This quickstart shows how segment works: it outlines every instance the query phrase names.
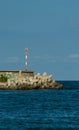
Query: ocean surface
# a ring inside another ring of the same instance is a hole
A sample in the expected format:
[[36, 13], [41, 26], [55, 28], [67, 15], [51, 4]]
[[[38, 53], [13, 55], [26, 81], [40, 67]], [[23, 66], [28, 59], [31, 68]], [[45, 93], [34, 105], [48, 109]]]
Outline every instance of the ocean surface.
[[0, 130], [77, 130], [77, 129], [79, 130], [79, 81], [58, 81], [64, 84], [64, 89], [62, 90], [19, 90], [13, 91], [15, 90], [0, 90]]

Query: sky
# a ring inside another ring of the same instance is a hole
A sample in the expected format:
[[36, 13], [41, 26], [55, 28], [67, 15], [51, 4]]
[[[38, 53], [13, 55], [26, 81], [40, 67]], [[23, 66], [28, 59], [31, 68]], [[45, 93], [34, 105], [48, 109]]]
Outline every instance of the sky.
[[48, 76], [50, 74], [52, 74], [54, 80], [79, 80], [79, 0], [0, 0], [0, 70], [24, 70], [25, 68], [25, 48], [28, 48], [28, 68], [29, 70], [33, 70], [35, 74], [40, 73], [47, 72]]

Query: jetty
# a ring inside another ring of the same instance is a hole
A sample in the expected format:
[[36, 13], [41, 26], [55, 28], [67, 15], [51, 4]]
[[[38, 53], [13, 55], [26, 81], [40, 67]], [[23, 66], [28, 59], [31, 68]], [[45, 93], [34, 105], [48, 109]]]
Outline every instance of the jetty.
[[4, 89], [19, 90], [24, 90], [39, 89], [62, 89], [63, 87], [63, 85], [58, 83], [54, 80], [53, 81], [52, 75], [48, 75], [45, 71], [43, 74], [38, 73], [35, 75], [34, 76], [34, 71], [28, 70], [28, 48], [25, 48], [25, 70], [0, 70], [0, 89]]
[[52, 75], [47, 75], [47, 74], [45, 71], [43, 74], [37, 73], [35, 76], [33, 71], [25, 70], [26, 71], [22, 70], [9, 71], [11, 70], [8, 71], [0, 71], [0, 76], [3, 75], [5, 77], [7, 77], [7, 81], [6, 82], [4, 81], [0, 81], [0, 89], [4, 89], [4, 90], [8, 89], [13, 90], [24, 90], [39, 89], [61, 89], [64, 87], [62, 86], [64, 85], [60, 84], [54, 80], [53, 81]]

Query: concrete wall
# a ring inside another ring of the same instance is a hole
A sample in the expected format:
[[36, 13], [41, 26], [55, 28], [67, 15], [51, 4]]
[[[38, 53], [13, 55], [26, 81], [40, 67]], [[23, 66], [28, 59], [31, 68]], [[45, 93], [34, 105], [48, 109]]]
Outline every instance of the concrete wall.
[[30, 71], [26, 70], [28, 71], [24, 70], [17, 70], [13, 71], [0, 71], [0, 76], [1, 74], [5, 74], [9, 77], [12, 78], [19, 77], [17, 78], [23, 77], [24, 77], [24, 78], [28, 76], [28, 77], [33, 76], [34, 76], [34, 72], [32, 71]]

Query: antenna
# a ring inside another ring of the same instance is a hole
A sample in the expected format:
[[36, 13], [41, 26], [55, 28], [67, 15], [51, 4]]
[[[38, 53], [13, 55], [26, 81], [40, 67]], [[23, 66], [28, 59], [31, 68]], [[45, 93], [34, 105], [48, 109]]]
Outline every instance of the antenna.
[[28, 48], [25, 48], [25, 67], [27, 71], [28, 69]]

